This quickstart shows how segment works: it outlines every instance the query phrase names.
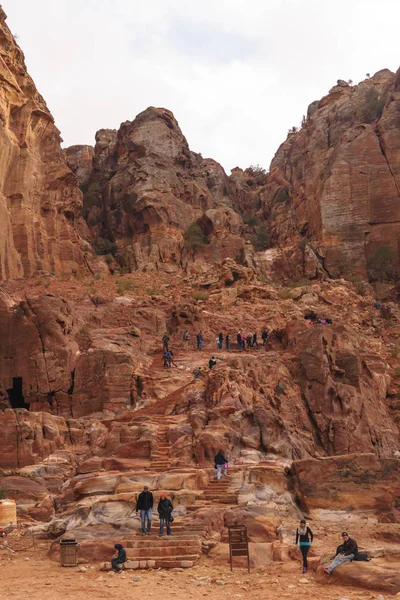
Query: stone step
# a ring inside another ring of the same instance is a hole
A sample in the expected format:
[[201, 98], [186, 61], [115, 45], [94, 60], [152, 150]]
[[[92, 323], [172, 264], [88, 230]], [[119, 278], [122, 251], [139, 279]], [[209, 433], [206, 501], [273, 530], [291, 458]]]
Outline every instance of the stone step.
[[[178, 539], [172, 536], [171, 537], [155, 538], [151, 536], [144, 536], [139, 539], [130, 539], [126, 538], [124, 539], [125, 545], [128, 548], [140, 549], [141, 548], [174, 548], [182, 546], [182, 542]], [[194, 537], [190, 539], [185, 539], [184, 545], [192, 551], [199, 548], [199, 537]]]
[[124, 566], [125, 569], [161, 569], [184, 568], [192, 568], [199, 557], [197, 555], [189, 559], [189, 556], [181, 558], [174, 557], [170, 557], [167, 559], [158, 559], [154, 560], [150, 559], [137, 561], [127, 561]]
[[219, 496], [212, 495], [208, 496], [204, 496], [206, 500], [211, 500], [216, 503], [225, 504], [236, 504], [238, 503], [238, 499], [237, 495], [227, 495]]
[[142, 548], [131, 548], [127, 550], [128, 560], [155, 559], [160, 558], [176, 558], [191, 557], [187, 559], [191, 561], [193, 556], [198, 556], [200, 552], [200, 548], [186, 547], [183, 543], [179, 546], [169, 547], [162, 547], [158, 548], [154, 547]]
[[186, 560], [195, 562], [199, 557], [200, 553], [189, 554], [184, 552], [180, 553], [164, 554], [164, 555], [156, 553], [153, 554], [149, 553], [139, 555], [138, 553], [133, 552], [130, 549], [127, 553], [127, 560], [130, 561], [144, 560], [167, 561], [179, 561]]

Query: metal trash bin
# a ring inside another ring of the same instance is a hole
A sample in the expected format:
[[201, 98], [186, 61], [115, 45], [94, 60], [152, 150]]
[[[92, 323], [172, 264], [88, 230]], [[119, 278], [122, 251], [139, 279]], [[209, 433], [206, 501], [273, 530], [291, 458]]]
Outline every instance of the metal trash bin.
[[60, 562], [61, 566], [69, 567], [73, 567], [77, 566], [78, 562], [78, 544], [75, 539], [66, 539], [60, 541]]

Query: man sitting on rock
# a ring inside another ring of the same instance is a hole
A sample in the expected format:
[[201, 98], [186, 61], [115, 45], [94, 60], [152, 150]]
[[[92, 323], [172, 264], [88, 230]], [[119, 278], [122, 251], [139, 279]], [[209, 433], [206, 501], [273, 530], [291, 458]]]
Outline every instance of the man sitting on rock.
[[356, 541], [349, 537], [348, 532], [343, 532], [342, 537], [343, 541], [342, 550], [339, 554], [336, 555], [334, 559], [328, 566], [324, 567], [324, 571], [331, 574], [334, 569], [341, 564], [345, 562], [354, 560], [355, 557], [358, 552], [358, 546]]

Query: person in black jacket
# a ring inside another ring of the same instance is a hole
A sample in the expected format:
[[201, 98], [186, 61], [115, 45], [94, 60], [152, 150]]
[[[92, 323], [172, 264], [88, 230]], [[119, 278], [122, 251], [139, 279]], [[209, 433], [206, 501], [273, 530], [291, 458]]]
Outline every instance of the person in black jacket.
[[122, 545], [120, 544], [115, 544], [114, 546], [115, 552], [117, 555], [116, 557], [112, 558], [111, 562], [112, 568], [115, 572], [120, 573], [121, 571], [121, 565], [126, 562], [127, 557], [126, 556], [126, 552]]
[[143, 536], [146, 535], [146, 520], [147, 522], [147, 534], [150, 535], [151, 529], [152, 516], [153, 500], [153, 495], [149, 490], [148, 486], [144, 486], [143, 491], [139, 495], [137, 501], [136, 508], [136, 512], [140, 511], [142, 534]]
[[354, 560], [354, 559], [358, 552], [358, 546], [356, 541], [349, 537], [347, 531], [342, 533], [343, 544], [343, 548], [342, 553], [338, 554], [331, 563], [324, 568], [325, 572], [331, 574], [334, 569], [341, 564], [345, 562]]
[[171, 528], [170, 524], [171, 514], [173, 510], [173, 506], [170, 500], [162, 493], [160, 499], [158, 506], [158, 512], [160, 520], [160, 524], [159, 537], [162, 537], [164, 528], [164, 524], [166, 524], [167, 536], [171, 536]]
[[303, 566], [302, 570], [304, 574], [308, 571], [308, 567], [307, 556], [314, 536], [310, 528], [308, 527], [305, 519], [300, 519], [300, 525], [296, 531], [296, 545], [300, 550], [302, 554], [303, 560]]
[[227, 470], [226, 466], [228, 462], [223, 453], [220, 449], [216, 455], [215, 454], [214, 461], [215, 465], [217, 469], [217, 479], [220, 480], [221, 478], [222, 469], [224, 468], [224, 475], [227, 475]]

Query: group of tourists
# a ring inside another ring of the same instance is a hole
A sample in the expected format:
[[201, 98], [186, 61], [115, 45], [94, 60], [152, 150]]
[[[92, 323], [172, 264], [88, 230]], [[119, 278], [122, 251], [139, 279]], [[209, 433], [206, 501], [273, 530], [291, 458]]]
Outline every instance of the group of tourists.
[[[324, 571], [330, 575], [334, 569], [345, 562], [352, 561], [367, 561], [369, 560], [365, 552], [359, 552], [357, 542], [349, 536], [348, 532], [342, 532], [341, 536], [342, 540], [342, 544], [337, 547], [335, 555], [332, 561], [327, 565], [323, 567]], [[314, 538], [312, 530], [308, 527], [305, 519], [301, 519], [299, 527], [296, 530], [296, 547], [301, 551], [303, 564], [302, 569], [303, 573], [308, 572], [308, 565], [307, 556]]]
[[[238, 331], [236, 337], [236, 345], [239, 350], [249, 349], [254, 347], [259, 348], [258, 336], [257, 332], [245, 333]], [[215, 340], [217, 349], [222, 350], [225, 344], [226, 350], [230, 350], [232, 345], [232, 339], [230, 334], [220, 331]], [[204, 337], [201, 329], [195, 336], [197, 350], [201, 351], [203, 349], [204, 341]], [[270, 333], [268, 329], [264, 328], [261, 334], [262, 346], [266, 346], [267, 340]], [[169, 336], [164, 333], [163, 341], [164, 347], [164, 351], [168, 351]], [[183, 339], [187, 346], [189, 345], [190, 337], [188, 330], [184, 330]]]

